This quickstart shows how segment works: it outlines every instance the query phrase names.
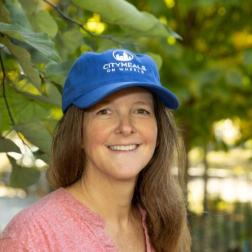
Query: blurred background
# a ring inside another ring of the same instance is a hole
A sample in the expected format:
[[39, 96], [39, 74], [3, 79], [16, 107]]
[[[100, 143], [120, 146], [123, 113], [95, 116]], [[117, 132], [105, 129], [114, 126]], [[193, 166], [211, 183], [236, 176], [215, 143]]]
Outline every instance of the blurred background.
[[15, 214], [50, 191], [45, 175], [50, 157], [50, 146], [54, 127], [62, 115], [60, 98], [65, 76], [72, 63], [80, 54], [90, 50], [100, 51], [105, 49], [122, 47], [141, 52], [145, 52], [154, 58], [160, 69], [162, 82], [179, 96], [181, 106], [174, 114], [186, 147], [185, 192], [188, 204], [190, 227], [193, 239], [193, 252], [235, 252], [252, 252], [252, 123], [252, 28], [251, 24], [252, 2], [245, 0], [138, 0], [132, 1], [114, 0], [50, 0], [8, 0], [0, 2], [0, 138], [0, 232]]

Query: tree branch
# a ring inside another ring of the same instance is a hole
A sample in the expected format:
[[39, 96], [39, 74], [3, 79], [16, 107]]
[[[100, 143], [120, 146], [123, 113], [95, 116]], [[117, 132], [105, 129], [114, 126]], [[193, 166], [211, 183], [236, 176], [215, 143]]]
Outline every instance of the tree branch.
[[120, 44], [124, 44], [120, 41], [115, 39], [110, 35], [96, 35], [96, 34], [91, 32], [85, 28], [83, 24], [73, 19], [68, 16], [63, 12], [55, 5], [49, 1], [47, 0], [42, 0], [46, 3], [52, 7], [61, 17], [69, 22], [70, 22], [78, 26], [84, 31], [91, 36], [96, 38], [100, 38], [109, 40], [114, 42], [120, 45]]
[[7, 99], [5, 85], [6, 77], [6, 73], [2, 57], [2, 51], [0, 51], [0, 60], [2, 72], [3, 76], [2, 77], [3, 95], [4, 102], [8, 113], [8, 115], [10, 119], [12, 126], [16, 125], [15, 124], [15, 121], [10, 109], [10, 107]]
[[10, 107], [6, 94], [6, 88], [5, 83], [6, 85], [6, 80], [7, 76], [6, 73], [2, 56], [2, 49], [5, 47], [1, 47], [0, 50], [0, 63], [3, 76], [2, 77], [3, 95], [4, 102], [6, 107], [9, 118], [11, 122], [12, 127], [13, 127], [21, 141], [22, 141], [22, 143], [30, 149], [30, 148], [25, 142], [20, 133], [16, 130], [15, 130], [15, 126], [16, 124], [10, 108]]

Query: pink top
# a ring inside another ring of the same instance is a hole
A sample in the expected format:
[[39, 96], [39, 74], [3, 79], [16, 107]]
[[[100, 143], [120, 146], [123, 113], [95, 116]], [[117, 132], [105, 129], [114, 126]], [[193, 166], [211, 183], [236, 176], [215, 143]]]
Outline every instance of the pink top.
[[[59, 189], [49, 194], [28, 208], [22, 211], [14, 217], [12, 221], [8, 225], [0, 236], [0, 251], [16, 252], [27, 251], [31, 252], [48, 251], [59, 252], [80, 251], [85, 251], [92, 252], [96, 251], [103, 252], [114, 252], [118, 251], [113, 241], [105, 232], [105, 224], [102, 218], [97, 214], [93, 212], [82, 204], [63, 188]], [[141, 210], [143, 228], [145, 236], [146, 252], [154, 252], [149, 239], [145, 222], [145, 212]]]

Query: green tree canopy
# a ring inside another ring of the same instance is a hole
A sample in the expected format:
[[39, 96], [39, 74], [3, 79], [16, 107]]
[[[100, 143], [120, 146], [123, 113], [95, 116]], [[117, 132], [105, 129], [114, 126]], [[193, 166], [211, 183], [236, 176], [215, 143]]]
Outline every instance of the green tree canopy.
[[[66, 74], [74, 60], [82, 53], [91, 50], [99, 51], [114, 47], [121, 47], [148, 53], [156, 60], [161, 72], [161, 81], [177, 94], [181, 102], [181, 106], [176, 115], [186, 143], [187, 150], [194, 146], [204, 146], [210, 143], [216, 148], [225, 146], [216, 140], [213, 131], [213, 124], [220, 119], [232, 118], [239, 124], [242, 134], [239, 145], [251, 138], [251, 120], [252, 113], [250, 97], [252, 93], [251, 77], [252, 63], [252, 36], [251, 26], [249, 22], [252, 12], [252, 3], [244, 0], [200, 0], [194, 1], [180, 0], [148, 1], [136, 0], [127, 1], [121, 0], [72, 0], [55, 1], [43, 0], [8, 0], [0, 2], [0, 15], [1, 79], [0, 96], [0, 152], [20, 152], [19, 148], [9, 138], [9, 133], [15, 130], [24, 143], [30, 143], [38, 147], [32, 154], [48, 163], [53, 130], [61, 115], [61, 94]], [[17, 167], [21, 168], [10, 158], [13, 169], [10, 181], [12, 185], [19, 185]], [[26, 179], [23, 187], [34, 183], [38, 177], [35, 172], [29, 171], [31, 179]]]
[[[99, 51], [113, 47], [124, 47], [136, 50], [141, 50], [139, 39], [179, 37], [173, 32], [156, 17], [149, 12], [141, 11], [127, 1], [121, 0], [114, 1], [110, 0], [103, 1], [99, 0], [86, 1], [79, 0], [69, 1], [9, 0], [0, 2], [0, 24], [1, 72], [0, 129], [0, 148], [1, 152], [21, 152], [16, 144], [8, 138], [9, 132], [15, 130], [24, 144], [37, 146], [39, 150], [33, 151], [35, 157], [48, 162], [53, 131], [57, 122], [62, 115], [61, 108], [61, 94], [66, 74], [74, 60], [82, 53], [91, 50]], [[20, 167], [10, 155], [8, 156], [13, 169], [10, 179], [10, 185], [24, 188], [36, 182], [38, 178], [38, 174], [35, 168]], [[160, 57], [153, 54], [160, 65]]]

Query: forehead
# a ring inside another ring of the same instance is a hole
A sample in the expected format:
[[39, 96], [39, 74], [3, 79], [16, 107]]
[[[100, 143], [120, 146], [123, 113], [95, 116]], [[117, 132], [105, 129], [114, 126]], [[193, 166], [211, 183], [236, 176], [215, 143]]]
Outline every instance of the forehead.
[[123, 99], [127, 99], [127, 101], [132, 99], [137, 101], [138, 100], [144, 102], [149, 102], [153, 103], [153, 96], [151, 92], [146, 89], [138, 87], [135, 87], [131, 88], [127, 88], [114, 93], [106, 97], [98, 103], [106, 103], [115, 101], [119, 101]]

